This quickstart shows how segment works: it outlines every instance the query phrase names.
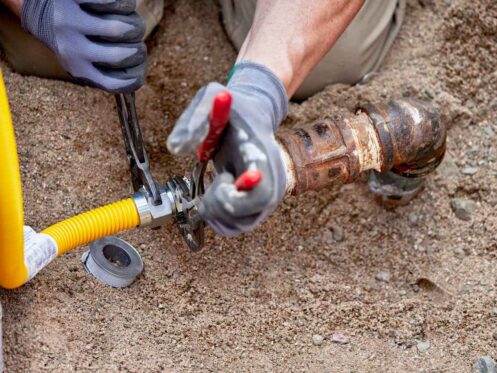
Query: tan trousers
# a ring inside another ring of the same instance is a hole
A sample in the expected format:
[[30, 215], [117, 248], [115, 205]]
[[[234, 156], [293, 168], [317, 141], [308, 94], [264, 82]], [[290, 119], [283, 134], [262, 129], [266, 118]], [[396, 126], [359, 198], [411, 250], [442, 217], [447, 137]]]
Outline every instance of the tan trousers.
[[[407, 0], [366, 0], [365, 4], [335, 45], [300, 87], [293, 98], [299, 100], [307, 98], [330, 84], [343, 83], [353, 84], [361, 80], [365, 75], [378, 69], [385, 57], [400, 29], [404, 16]], [[18, 73], [54, 78], [69, 79], [68, 74], [63, 71], [52, 52], [31, 36], [22, 30], [16, 17], [4, 8], [0, 10], [0, 42], [10, 62]], [[221, 6], [226, 31], [234, 46], [240, 48], [252, 24], [257, 0], [218, 0]], [[164, 0], [137, 0], [138, 12], [146, 19], [147, 36], [159, 22], [163, 13]]]
[[[406, 0], [366, 0], [364, 5], [351, 23], [330, 51], [304, 82], [295, 94], [293, 99], [302, 100], [321, 90], [329, 84], [340, 83], [354, 84], [361, 80], [365, 75], [378, 69], [385, 57], [399, 31], [404, 18], [406, 4]], [[224, 25], [227, 33], [236, 48], [240, 49], [251, 26], [255, 11], [257, 0], [219, 0], [222, 8]]]

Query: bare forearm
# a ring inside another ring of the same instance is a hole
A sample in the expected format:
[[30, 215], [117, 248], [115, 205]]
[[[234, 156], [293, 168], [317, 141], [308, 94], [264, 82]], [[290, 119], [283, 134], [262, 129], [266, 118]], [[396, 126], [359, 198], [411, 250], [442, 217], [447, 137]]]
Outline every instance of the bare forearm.
[[363, 5], [364, 0], [258, 0], [254, 21], [251, 29], [239, 53], [238, 60], [248, 60], [263, 64], [272, 70], [282, 81], [290, 98], [293, 95], [305, 78], [332, 47]]
[[18, 16], [20, 15], [22, 7], [23, 0], [0, 0], [0, 2], [4, 4], [6, 6], [13, 12]]

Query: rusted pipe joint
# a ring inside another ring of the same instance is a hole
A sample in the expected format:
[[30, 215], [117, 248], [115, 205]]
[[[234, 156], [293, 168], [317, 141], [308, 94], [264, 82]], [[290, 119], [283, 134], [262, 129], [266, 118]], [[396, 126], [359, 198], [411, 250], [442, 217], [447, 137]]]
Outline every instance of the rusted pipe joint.
[[287, 173], [287, 193], [298, 194], [308, 190], [318, 190], [331, 184], [352, 182], [362, 173], [369, 170], [380, 172], [391, 171], [403, 177], [418, 178], [426, 175], [434, 170], [441, 162], [445, 153], [446, 129], [434, 108], [425, 102], [409, 99], [402, 99], [383, 104], [367, 104], [360, 107], [356, 113], [332, 114], [317, 122], [303, 125], [293, 129], [280, 132], [277, 137], [280, 145]]
[[351, 113], [341, 114], [334, 113], [315, 123], [296, 128], [291, 131], [285, 131], [278, 134], [278, 141], [290, 160], [287, 170], [293, 180], [287, 191], [293, 194], [299, 194], [308, 190], [318, 190], [328, 185], [336, 183], [349, 183], [356, 179], [362, 171], [369, 169], [380, 169], [379, 147], [376, 133], [369, 118], [366, 114], [355, 115]]
[[404, 177], [422, 177], [434, 171], [442, 161], [445, 153], [447, 129], [441, 122], [437, 111], [428, 103], [413, 99], [404, 99], [389, 102], [385, 104], [373, 104], [369, 103], [360, 107], [358, 112], [366, 113], [372, 121], [378, 135], [382, 152], [382, 165], [381, 172], [390, 171]]

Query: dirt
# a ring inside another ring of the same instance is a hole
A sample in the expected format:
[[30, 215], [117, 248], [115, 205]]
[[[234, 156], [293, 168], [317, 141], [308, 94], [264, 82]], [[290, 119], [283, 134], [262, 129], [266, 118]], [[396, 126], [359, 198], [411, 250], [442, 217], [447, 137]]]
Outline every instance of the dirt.
[[[209, 233], [207, 250], [194, 255], [184, 247], [175, 228], [135, 231], [122, 235], [139, 249], [145, 262], [145, 272], [131, 288], [120, 290], [108, 288], [85, 273], [79, 259], [85, 247], [56, 260], [30, 283], [15, 291], [0, 291], [4, 312], [4, 347], [7, 372], [127, 371], [132, 372], [276, 371], [337, 372], [468, 372], [473, 361], [483, 354], [497, 359], [497, 267], [496, 213], [497, 197], [497, 114], [497, 3], [493, 0], [409, 0], [405, 24], [380, 72], [362, 87], [331, 86], [304, 103], [293, 105], [285, 127], [317, 118], [336, 109], [352, 109], [363, 100], [382, 101], [393, 97], [414, 96], [434, 101], [451, 127], [448, 142], [448, 157], [436, 174], [428, 178], [424, 192], [408, 206], [389, 212], [374, 203], [364, 178], [357, 183], [286, 199], [268, 221], [251, 234], [229, 240]], [[129, 177], [112, 96], [68, 83], [19, 76], [2, 61], [19, 147], [27, 224], [39, 229], [85, 210], [125, 197], [130, 192]], [[138, 92], [138, 102], [144, 133], [156, 176], [163, 181], [172, 174], [185, 174], [191, 162], [169, 156], [164, 143], [179, 114], [200, 86], [212, 80], [223, 80], [236, 55], [224, 34], [216, 5], [209, 1], [176, 0], [167, 3], [165, 18], [150, 40], [150, 71], [146, 86]], [[449, 207], [452, 198], [469, 198], [478, 204], [470, 222], [459, 220]], [[347, 344], [333, 343], [333, 334], [351, 338]], [[469, 166], [478, 168], [475, 175], [464, 175], [461, 170]], [[428, 341], [429, 350], [419, 353], [417, 342]], [[380, 272], [389, 272], [388, 282], [375, 279]], [[329, 230], [344, 230], [338, 241]]]

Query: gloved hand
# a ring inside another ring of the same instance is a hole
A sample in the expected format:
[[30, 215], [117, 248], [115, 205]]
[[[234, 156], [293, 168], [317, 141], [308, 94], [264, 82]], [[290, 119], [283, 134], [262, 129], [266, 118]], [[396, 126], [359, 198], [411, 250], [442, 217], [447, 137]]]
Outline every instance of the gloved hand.
[[97, 87], [113, 93], [133, 92], [143, 84], [146, 71], [146, 47], [142, 40], [145, 30], [144, 22], [135, 11], [135, 0], [24, 0], [21, 15], [21, 25], [54, 52], [65, 69], [81, 83]]
[[[172, 154], [181, 155], [193, 153], [206, 137], [209, 127], [209, 116], [215, 96], [221, 91], [229, 91], [233, 97], [231, 117], [218, 151], [214, 159], [214, 163], [217, 175], [213, 183], [206, 192], [199, 206], [199, 212], [206, 222], [220, 234], [230, 236], [251, 230], [273, 211], [285, 194], [286, 177], [282, 159], [274, 134], [282, 120], [286, 117], [288, 108], [288, 99], [285, 89], [279, 79], [268, 69], [261, 65], [249, 62], [242, 62], [236, 65], [227, 87], [217, 83], [211, 83], [199, 91], [189, 106], [179, 119], [167, 142], [168, 148]], [[235, 179], [244, 172], [253, 169], [259, 169], [263, 177], [259, 185], [251, 191], [238, 191], [234, 184]]]

